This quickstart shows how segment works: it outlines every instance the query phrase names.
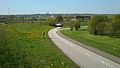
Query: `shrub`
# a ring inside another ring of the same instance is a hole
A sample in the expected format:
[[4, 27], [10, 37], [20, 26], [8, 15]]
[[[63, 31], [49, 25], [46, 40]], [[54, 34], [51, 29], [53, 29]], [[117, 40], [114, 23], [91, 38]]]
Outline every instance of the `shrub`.
[[89, 30], [91, 34], [99, 35], [103, 35], [104, 33], [104, 29], [106, 25], [106, 23], [108, 20], [107, 16], [103, 15], [97, 15], [93, 17], [92, 18], [89, 25]]
[[108, 24], [107, 23], [104, 29], [104, 34], [106, 35], [110, 35], [112, 28], [111, 27], [111, 23]]
[[111, 29], [110, 36], [113, 36], [120, 37], [120, 14], [116, 15], [113, 17], [113, 19], [111, 25]]
[[101, 23], [97, 23], [96, 28], [96, 32], [97, 30], [96, 34], [101, 35], [105, 34], [104, 33], [104, 28], [106, 27], [106, 23], [104, 22], [99, 22]]

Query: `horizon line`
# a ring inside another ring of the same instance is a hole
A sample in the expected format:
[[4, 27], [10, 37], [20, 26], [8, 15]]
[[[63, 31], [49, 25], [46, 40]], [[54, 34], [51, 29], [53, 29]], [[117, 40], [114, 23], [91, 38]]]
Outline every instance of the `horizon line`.
[[51, 14], [49, 15], [54, 14], [65, 14], [63, 15], [70, 14], [87, 14], [85, 15], [89, 14], [87, 15], [91, 14], [89, 15], [101, 14], [111, 14], [109, 15], [114, 14], [120, 14], [120, 13], [16, 13], [18, 14], [14, 13], [16, 14], [10, 13], [12, 14], [0, 14], [1, 15], [35, 15], [39, 14], [37, 15], [44, 14]]

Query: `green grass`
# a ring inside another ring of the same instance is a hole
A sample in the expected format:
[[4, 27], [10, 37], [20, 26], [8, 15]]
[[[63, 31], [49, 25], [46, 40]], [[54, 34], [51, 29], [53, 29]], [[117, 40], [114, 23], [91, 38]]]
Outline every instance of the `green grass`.
[[[30, 24], [11, 24], [10, 26], [10, 23], [6, 29], [7, 29], [6, 38], [7, 36], [6, 40], [5, 45], [1, 45], [0, 48], [3, 50], [0, 50], [0, 68], [78, 68], [78, 66], [74, 63], [67, 57], [52, 43], [50, 39], [49, 39], [47, 34], [48, 30], [52, 29], [54, 27], [52, 27], [45, 25], [36, 24], [32, 24], [28, 23]], [[45, 36], [42, 35], [42, 32], [46, 32]]]
[[79, 30], [81, 31], [72, 31], [68, 30], [62, 31], [63, 34], [78, 41], [88, 45], [89, 46], [93, 47], [106, 52], [118, 57], [120, 57], [120, 38], [114, 38], [106, 36], [98, 36], [90, 34], [89, 33], [86, 29], [87, 28], [83, 28], [83, 27]]

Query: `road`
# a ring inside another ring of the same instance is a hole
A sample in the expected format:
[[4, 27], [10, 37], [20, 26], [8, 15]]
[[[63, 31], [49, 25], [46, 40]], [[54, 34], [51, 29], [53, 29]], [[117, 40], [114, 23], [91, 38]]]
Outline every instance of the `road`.
[[69, 41], [66, 39], [62, 37], [57, 34], [57, 31], [60, 31], [60, 28], [55, 28], [51, 30], [48, 32], [48, 34], [50, 39], [55, 43], [57, 47], [61, 49], [61, 51], [62, 51], [73, 61], [82, 68], [120, 68], [120, 64], [114, 62], [108, 59], [101, 56], [86, 49], [70, 41]]

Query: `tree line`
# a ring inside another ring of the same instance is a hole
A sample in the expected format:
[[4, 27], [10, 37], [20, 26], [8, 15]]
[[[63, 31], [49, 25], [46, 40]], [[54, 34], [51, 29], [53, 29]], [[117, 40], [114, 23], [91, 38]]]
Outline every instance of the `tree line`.
[[[120, 14], [116, 14], [114, 15], [109, 16], [105, 15], [98, 15], [92, 16], [90, 20], [87, 22], [84, 23], [88, 23], [88, 29], [90, 34], [99, 35], [105, 35], [113, 37], [120, 37]], [[70, 30], [73, 31], [75, 29], [77, 32], [79, 30], [81, 26], [81, 22], [83, 22], [81, 18], [75, 17], [69, 17], [65, 18], [68, 20], [63, 20], [65, 19], [61, 16], [57, 16], [59, 17], [51, 17], [47, 19], [49, 25], [54, 26], [56, 22], [61, 22], [65, 21], [70, 23], [66, 24], [70, 26]]]

